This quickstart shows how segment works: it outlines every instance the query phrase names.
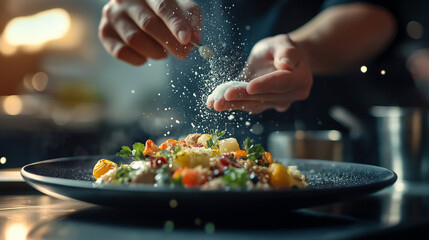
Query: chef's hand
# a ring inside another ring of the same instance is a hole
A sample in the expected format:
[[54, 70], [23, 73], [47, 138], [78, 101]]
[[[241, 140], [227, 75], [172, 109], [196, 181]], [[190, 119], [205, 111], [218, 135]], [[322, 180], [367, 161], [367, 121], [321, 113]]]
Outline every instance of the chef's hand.
[[213, 108], [217, 111], [234, 110], [240, 110], [255, 113], [259, 113], [271, 108], [273, 108], [280, 112], [286, 111], [294, 101], [306, 99], [309, 95], [310, 90], [313, 82], [313, 78], [309, 62], [306, 57], [304, 51], [294, 44], [288, 35], [280, 35], [268, 38], [259, 41], [253, 48], [247, 61], [247, 65], [241, 76], [249, 82], [246, 88], [230, 88], [224, 93], [224, 98], [216, 101], [207, 101], [207, 107]]
[[99, 37], [105, 49], [113, 56], [128, 63], [135, 65], [141, 65], [145, 63], [148, 58], [159, 59], [166, 58], [169, 52], [179, 58], [186, 58], [189, 52], [193, 47], [189, 40], [200, 42], [201, 13], [199, 7], [195, 3], [189, 0], [112, 0], [104, 6], [101, 20], [99, 26]]

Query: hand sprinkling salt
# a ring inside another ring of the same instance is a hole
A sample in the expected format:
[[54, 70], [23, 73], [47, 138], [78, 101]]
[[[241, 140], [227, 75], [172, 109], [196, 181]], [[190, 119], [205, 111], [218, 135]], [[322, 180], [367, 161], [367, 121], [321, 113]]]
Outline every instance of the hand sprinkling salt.
[[211, 50], [208, 46], [202, 46], [192, 41], [190, 42], [199, 49], [198, 50], [198, 51], [201, 57], [205, 58], [203, 59], [212, 58], [214, 56], [213, 52]]
[[246, 88], [248, 84], [248, 82], [238, 81], [229, 81], [231, 82], [226, 82], [216, 87], [214, 91], [209, 95], [207, 101], [217, 101], [223, 98], [226, 91], [231, 88]]

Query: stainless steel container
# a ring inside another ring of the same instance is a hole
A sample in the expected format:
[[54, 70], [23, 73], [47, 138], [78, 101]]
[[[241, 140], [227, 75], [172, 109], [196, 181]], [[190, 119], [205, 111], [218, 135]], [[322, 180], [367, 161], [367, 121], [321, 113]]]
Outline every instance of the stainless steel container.
[[298, 130], [296, 131], [279, 131], [271, 133], [268, 138], [268, 149], [274, 158], [289, 158], [312, 159], [317, 159], [337, 161], [344, 161], [344, 140], [342, 135], [339, 131], [333, 130], [311, 131], [306, 131]]
[[390, 169], [397, 173], [399, 180], [406, 180], [417, 181], [429, 179], [428, 172], [428, 155], [429, 147], [427, 139], [428, 135], [428, 113], [424, 110], [417, 108], [408, 108], [381, 106], [376, 106], [371, 109], [371, 115], [375, 118], [376, 128], [376, 133], [378, 145], [378, 155], [379, 165]]

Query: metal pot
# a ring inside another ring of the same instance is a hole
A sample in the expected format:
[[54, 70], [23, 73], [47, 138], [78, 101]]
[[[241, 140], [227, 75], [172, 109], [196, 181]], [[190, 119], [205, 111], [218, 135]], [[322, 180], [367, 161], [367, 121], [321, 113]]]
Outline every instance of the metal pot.
[[342, 135], [339, 131], [333, 130], [309, 131], [298, 130], [296, 131], [278, 131], [270, 134], [268, 138], [268, 149], [275, 158], [289, 158], [312, 159], [317, 159], [337, 161], [344, 161], [344, 140]]
[[425, 110], [417, 108], [404, 108], [398, 107], [376, 106], [371, 109], [371, 114], [375, 119], [376, 132], [378, 147], [378, 165], [388, 168], [396, 172], [398, 176], [398, 180], [406, 180], [417, 181], [429, 179], [428, 159], [429, 155], [428, 134], [428, 126], [429, 122], [428, 114]]

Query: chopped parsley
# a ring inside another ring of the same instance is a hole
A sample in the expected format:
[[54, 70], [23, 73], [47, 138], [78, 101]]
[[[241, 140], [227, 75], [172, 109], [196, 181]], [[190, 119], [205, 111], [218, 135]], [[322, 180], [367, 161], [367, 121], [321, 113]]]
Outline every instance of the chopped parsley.
[[210, 130], [211, 138], [207, 140], [207, 147], [209, 148], [213, 148], [211, 147], [217, 146], [218, 141], [221, 137], [225, 135], [226, 131], [218, 130]]
[[113, 178], [112, 183], [120, 183], [128, 184], [131, 182], [132, 172], [135, 171], [131, 168], [127, 166], [123, 165], [121, 165], [116, 172], [115, 175], [114, 180]]
[[252, 140], [248, 137], [247, 137], [245, 141], [243, 143], [242, 147], [247, 153], [247, 158], [252, 161], [253, 161], [259, 165], [260, 165], [260, 162], [258, 160], [262, 159], [262, 154], [263, 154], [265, 150], [260, 143], [255, 145]]
[[173, 160], [173, 156], [171, 152], [169, 150], [165, 149], [161, 149], [159, 150], [157, 155], [153, 155], [152, 157], [164, 157], [168, 162], [172, 162]]
[[181, 145], [180, 147], [179, 145], [178, 147], [174, 149], [173, 154], [173, 155], [177, 155], [182, 149]]
[[245, 186], [247, 181], [249, 180], [249, 176], [245, 169], [243, 168], [237, 168], [233, 167], [230, 165], [228, 169], [228, 170], [225, 171], [223, 176], [222, 177], [223, 180], [227, 183], [232, 186]]

